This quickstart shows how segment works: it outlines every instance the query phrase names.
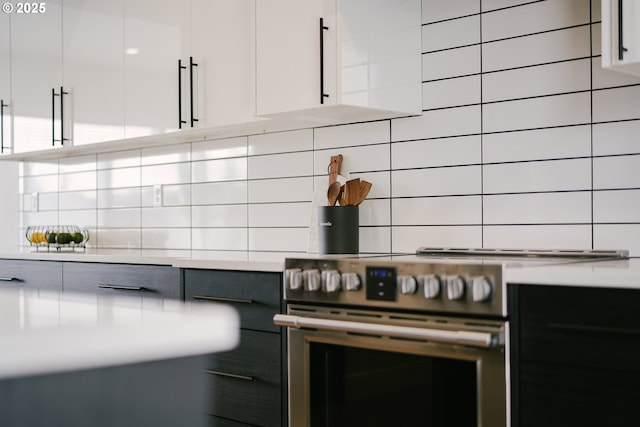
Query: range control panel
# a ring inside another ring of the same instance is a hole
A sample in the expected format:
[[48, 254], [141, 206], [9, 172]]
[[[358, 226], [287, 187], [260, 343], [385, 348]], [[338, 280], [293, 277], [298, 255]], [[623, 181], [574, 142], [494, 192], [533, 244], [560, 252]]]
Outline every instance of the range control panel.
[[290, 259], [285, 261], [284, 282], [284, 291], [286, 302], [303, 302], [375, 307], [425, 312], [438, 312], [506, 316], [506, 305], [504, 298], [503, 267], [501, 263], [479, 263], [433, 262], [426, 260], [404, 262], [400, 260], [389, 261], [372, 259]]

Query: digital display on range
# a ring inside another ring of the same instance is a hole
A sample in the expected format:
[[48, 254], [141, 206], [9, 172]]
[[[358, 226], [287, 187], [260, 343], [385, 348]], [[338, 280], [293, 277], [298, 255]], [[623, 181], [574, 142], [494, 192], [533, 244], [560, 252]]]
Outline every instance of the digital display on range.
[[396, 301], [397, 290], [396, 269], [391, 267], [366, 267], [366, 294], [367, 300]]

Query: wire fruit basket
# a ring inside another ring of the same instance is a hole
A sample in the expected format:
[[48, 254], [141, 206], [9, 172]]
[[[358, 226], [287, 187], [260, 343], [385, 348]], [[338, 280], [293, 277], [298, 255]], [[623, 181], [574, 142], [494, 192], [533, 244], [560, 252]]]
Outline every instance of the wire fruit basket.
[[35, 251], [56, 251], [85, 252], [86, 248], [86, 243], [89, 239], [89, 233], [88, 229], [73, 225], [62, 225], [60, 226], [28, 226], [26, 230], [26, 238]]

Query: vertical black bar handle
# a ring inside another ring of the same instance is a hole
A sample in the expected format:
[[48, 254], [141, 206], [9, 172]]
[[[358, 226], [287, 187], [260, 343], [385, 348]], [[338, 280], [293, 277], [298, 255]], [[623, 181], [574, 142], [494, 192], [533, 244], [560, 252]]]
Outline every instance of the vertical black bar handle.
[[53, 87], [51, 91], [52, 95], [51, 97], [52, 101], [52, 146], [55, 146], [56, 139], [55, 138], [55, 96], [59, 96], [54, 92], [56, 91]]
[[623, 0], [618, 0], [618, 58], [621, 62], [624, 58], [624, 54], [628, 49], [624, 48], [623, 33]]
[[190, 57], [190, 121], [191, 127], [194, 127], [194, 123], [199, 121], [194, 116], [194, 82], [193, 69], [199, 65], [193, 62], [193, 57]]
[[5, 104], [3, 99], [0, 99], [0, 153], [4, 153], [4, 108], [9, 106], [7, 105], [9, 104]]
[[61, 145], [64, 145], [68, 138], [65, 138], [64, 127], [64, 95], [68, 95], [68, 92], [65, 92], [62, 86], [60, 88], [60, 137]]
[[183, 66], [180, 58], [178, 61], [178, 117], [179, 129], [182, 129], [182, 125], [188, 123], [182, 120], [182, 70], [187, 68]]
[[[64, 137], [64, 95], [68, 95], [68, 92], [65, 92], [62, 86], [60, 88], [60, 92], [58, 95], [55, 91], [55, 88], [52, 88], [52, 146], [55, 146], [55, 142], [59, 142], [64, 146], [64, 141], [69, 140]], [[56, 95], [60, 97], [60, 139], [56, 139], [55, 130], [55, 99]]]
[[319, 30], [320, 52], [320, 104], [324, 104], [324, 99], [330, 96], [324, 93], [324, 31], [329, 29], [329, 27], [325, 26], [322, 16], [319, 21]]

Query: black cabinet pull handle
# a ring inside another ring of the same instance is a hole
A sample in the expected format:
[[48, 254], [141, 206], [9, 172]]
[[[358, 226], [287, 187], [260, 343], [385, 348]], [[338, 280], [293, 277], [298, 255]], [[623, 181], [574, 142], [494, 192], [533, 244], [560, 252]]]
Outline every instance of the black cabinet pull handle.
[[324, 93], [324, 31], [330, 28], [324, 25], [324, 19], [320, 17], [319, 24], [320, 62], [320, 104], [324, 104], [324, 99], [329, 97], [329, 95]]
[[3, 99], [0, 99], [0, 153], [4, 153], [4, 108], [9, 106], [7, 105], [9, 104], [5, 104]]
[[[55, 93], [55, 89], [52, 87], [52, 146], [55, 146], [55, 142], [60, 142], [63, 146], [65, 141], [69, 140], [64, 137], [64, 95], [68, 95], [68, 91], [66, 93], [61, 85], [59, 94]], [[60, 139], [56, 139], [55, 130], [55, 99], [56, 95], [60, 97]]]
[[138, 286], [130, 286], [118, 285], [104, 284], [100, 284], [99, 283], [98, 288], [110, 289], [119, 290], [126, 290], [135, 291], [146, 290], [146, 288]]
[[218, 297], [199, 295], [195, 295], [191, 298], [198, 300], [204, 300], [222, 302], [232, 303], [253, 304], [253, 300], [249, 299], [240, 299], [232, 298]]
[[624, 52], [629, 50], [624, 47], [623, 36], [623, 0], [618, 0], [618, 58], [621, 62], [624, 58]]
[[210, 374], [220, 376], [248, 381], [253, 381], [254, 379], [253, 377], [235, 374], [224, 372], [212, 370], [206, 370], [203, 372]]
[[199, 65], [193, 61], [193, 57], [189, 57], [190, 63], [190, 117], [191, 127], [194, 127], [194, 123], [199, 121], [194, 115], [194, 84], [193, 69]]
[[17, 281], [20, 279], [13, 277], [0, 277], [0, 281], [8, 281], [6, 282], [13, 281]]
[[178, 61], [178, 107], [179, 129], [182, 129], [182, 125], [188, 123], [182, 120], [182, 70], [187, 67], [182, 65], [182, 61], [180, 58]]

